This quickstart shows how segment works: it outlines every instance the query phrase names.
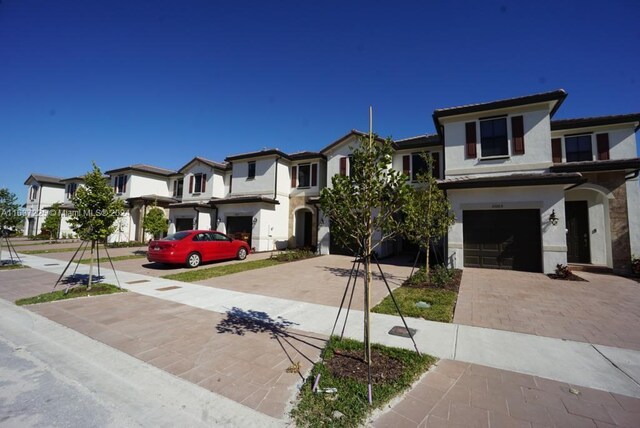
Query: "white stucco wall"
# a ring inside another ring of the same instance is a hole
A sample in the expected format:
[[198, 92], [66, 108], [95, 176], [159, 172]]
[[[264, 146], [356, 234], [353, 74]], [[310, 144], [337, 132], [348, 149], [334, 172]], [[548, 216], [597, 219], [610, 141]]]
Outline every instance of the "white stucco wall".
[[[317, 160], [309, 160], [305, 161], [301, 161], [292, 163], [287, 172], [288, 181], [286, 185], [290, 188], [290, 197], [303, 196], [318, 196], [323, 186], [323, 180], [325, 177], [324, 170], [326, 167], [324, 162]], [[311, 175], [311, 169], [313, 164], [316, 164], [318, 169], [318, 178], [315, 186], [312, 185], [311, 176], [310, 179], [310, 186], [305, 188], [296, 188], [298, 187], [291, 188], [291, 170], [292, 166], [298, 167], [307, 164], [311, 165], [310, 170]]]
[[[36, 235], [40, 233], [42, 229], [42, 225], [46, 219], [48, 212], [45, 208], [48, 208], [56, 202], [63, 203], [64, 199], [64, 186], [53, 186], [46, 184], [41, 184], [32, 179], [27, 187], [27, 192], [25, 212], [25, 220], [23, 233], [26, 237], [28, 234], [28, 218], [34, 218], [34, 234]], [[32, 185], [38, 186], [38, 193], [33, 200], [29, 200], [29, 193]]]
[[587, 134], [591, 132], [592, 160], [597, 160], [597, 143], [596, 134], [608, 133], [609, 139], [609, 153], [610, 159], [628, 159], [638, 157], [634, 127], [630, 125], [611, 125], [609, 126], [603, 126], [584, 128], [577, 128], [559, 131], [553, 131], [550, 138], [562, 138], [562, 154], [563, 162], [566, 162], [566, 148], [564, 140], [565, 135]]
[[631, 250], [632, 255], [640, 257], [640, 182], [638, 178], [632, 180], [628, 180], [626, 184], [628, 212], [630, 236]]
[[341, 144], [333, 148], [325, 154], [327, 156], [326, 179], [326, 186], [332, 189], [332, 176], [340, 174], [340, 158], [349, 156], [355, 148], [359, 147], [360, 143], [358, 137], [352, 136]]
[[[549, 167], [552, 163], [550, 139], [550, 127], [549, 108], [545, 105], [540, 105], [510, 109], [496, 110], [441, 119], [444, 126], [446, 165], [445, 176], [466, 175], [476, 175], [499, 172], [516, 172], [536, 170], [542, 170]], [[507, 114], [508, 150], [509, 156], [501, 159], [482, 159], [482, 150], [479, 118]], [[523, 115], [525, 153], [521, 155], [514, 155], [513, 151], [511, 117]], [[477, 158], [468, 159], [465, 152], [466, 132], [465, 124], [474, 120], [476, 124], [477, 150]]]
[[[463, 250], [463, 226], [462, 222], [464, 210], [520, 209], [539, 209], [541, 216], [542, 251], [543, 269], [546, 274], [554, 271], [557, 264], [566, 264], [566, 228], [564, 210], [564, 193], [563, 186], [552, 186], [513, 187], [505, 188], [448, 190], [448, 195], [454, 211], [456, 220], [448, 235], [448, 257], [449, 263], [452, 267], [463, 268], [464, 255]], [[558, 225], [551, 225], [548, 220], [554, 209], [559, 219]]]
[[[164, 177], [140, 174], [135, 172], [129, 174], [126, 191], [123, 195], [126, 198], [134, 197], [153, 194], [161, 196], [171, 196], [169, 192], [169, 179]], [[112, 180], [112, 187], [114, 184], [115, 177]]]
[[[275, 160], [276, 156], [270, 156], [265, 158], [259, 158], [251, 160], [242, 160], [233, 162], [233, 182], [231, 195], [273, 195], [275, 186]], [[255, 178], [248, 178], [248, 167], [249, 161], [256, 161], [256, 173]], [[280, 174], [279, 168], [279, 175], [284, 175], [289, 176], [285, 173]], [[277, 162], [282, 164], [282, 159]]]
[[258, 251], [270, 251], [276, 249], [283, 249], [287, 247], [288, 235], [288, 198], [281, 200], [281, 205], [275, 205], [263, 203], [246, 203], [230, 205], [219, 206], [218, 217], [222, 220], [216, 229], [227, 234], [227, 218], [231, 216], [250, 216], [256, 219], [256, 222], [252, 229], [251, 247]]
[[392, 162], [392, 166], [396, 171], [403, 172], [403, 157], [406, 155], [411, 155], [414, 153], [420, 153], [425, 151], [430, 154], [438, 153], [440, 161], [439, 164], [439, 168], [440, 177], [443, 177], [444, 170], [443, 159], [444, 159], [442, 146], [437, 147], [431, 147], [423, 149], [418, 148], [409, 150], [401, 150], [394, 152]]
[[[195, 160], [189, 167], [189, 168], [183, 171], [184, 175], [183, 179], [183, 201], [209, 200], [213, 197], [222, 198], [227, 194], [224, 181], [225, 173], [206, 164]], [[189, 185], [191, 178], [196, 174], [206, 174], [207, 178], [204, 192], [193, 193], [189, 193]]]

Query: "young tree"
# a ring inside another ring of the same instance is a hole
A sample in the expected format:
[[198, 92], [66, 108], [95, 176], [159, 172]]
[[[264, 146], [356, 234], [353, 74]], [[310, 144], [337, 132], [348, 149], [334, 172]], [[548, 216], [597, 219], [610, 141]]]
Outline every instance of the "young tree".
[[90, 266], [88, 285], [88, 289], [91, 289], [93, 268], [93, 255], [97, 243], [105, 242], [107, 237], [114, 231], [114, 223], [125, 209], [123, 201], [115, 197], [114, 191], [109, 185], [97, 165], [93, 162], [93, 169], [84, 176], [84, 186], [79, 188], [72, 200], [75, 208], [69, 220], [70, 227], [82, 240], [91, 242]]
[[403, 210], [405, 217], [405, 236], [410, 240], [418, 244], [426, 253], [425, 273], [429, 273], [429, 248], [432, 240], [438, 240], [445, 236], [449, 229], [456, 221], [450, 204], [444, 192], [438, 187], [436, 179], [432, 173], [433, 161], [432, 156], [421, 152], [421, 157], [425, 160], [425, 164], [429, 166], [428, 171], [417, 175], [418, 182], [409, 201]]
[[[371, 254], [382, 242], [399, 234], [403, 228], [398, 215], [406, 204], [411, 193], [412, 189], [402, 174], [391, 168], [393, 151], [390, 139], [380, 142], [372, 133], [366, 138], [360, 138], [360, 145], [354, 150], [348, 175], [337, 175], [332, 178], [332, 188], [323, 188], [320, 200], [321, 208], [325, 216], [329, 218], [331, 234], [340, 243], [354, 250], [356, 254], [364, 258], [365, 278], [365, 293], [364, 300], [365, 314], [364, 325], [365, 361], [371, 365], [370, 330], [370, 316]], [[373, 243], [374, 230], [380, 232], [380, 239]]]
[[153, 235], [156, 240], [164, 233], [168, 232], [168, 224], [163, 210], [159, 208], [154, 204], [154, 205], [146, 214], [144, 218], [143, 225], [144, 229]]
[[50, 241], [59, 238], [60, 226], [62, 217], [61, 208], [61, 203], [57, 202], [50, 207], [49, 212], [42, 226], [42, 232], [49, 234]]
[[20, 210], [20, 206], [17, 202], [17, 198], [14, 193], [10, 192], [8, 188], [1, 188], [0, 191], [0, 263], [2, 260], [2, 239], [6, 230], [16, 230], [20, 224], [24, 222], [24, 215], [21, 214]]
[[8, 188], [0, 188], [0, 230], [4, 231], [6, 229], [16, 229], [24, 220], [24, 215], [21, 214], [20, 210], [20, 206], [17, 202], [17, 198], [14, 193], [10, 192]]

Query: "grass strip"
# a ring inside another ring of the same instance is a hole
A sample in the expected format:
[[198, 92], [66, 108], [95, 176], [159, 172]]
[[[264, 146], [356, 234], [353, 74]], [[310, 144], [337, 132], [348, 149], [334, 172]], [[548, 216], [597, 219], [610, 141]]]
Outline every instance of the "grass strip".
[[24, 254], [33, 255], [40, 254], [55, 253], [70, 252], [74, 252], [76, 251], [78, 247], [71, 247], [67, 248], [55, 248], [51, 249], [33, 250], [18, 250], [19, 253]]
[[186, 282], [194, 282], [231, 274], [278, 265], [282, 263], [280, 261], [272, 259], [265, 259], [261, 260], [257, 260], [247, 261], [197, 270], [193, 270], [174, 274], [165, 275], [161, 278], [176, 280]]
[[4, 265], [0, 266], [0, 271], [5, 270], [12, 270], [25, 268], [29, 268], [30, 267], [22, 264], [6, 264], [8, 265]]
[[[410, 317], [422, 318], [427, 320], [450, 323], [453, 319], [454, 309], [457, 299], [457, 293], [453, 291], [440, 289], [426, 288], [416, 288], [403, 286], [395, 289], [393, 293], [403, 315]], [[391, 296], [387, 296], [379, 304], [372, 308], [372, 312], [394, 315], [398, 315], [397, 309], [393, 303]], [[426, 302], [432, 306], [429, 308], [420, 308], [416, 307], [416, 303], [420, 301]]]
[[45, 293], [35, 296], [16, 300], [15, 304], [19, 306], [35, 304], [76, 298], [125, 292], [128, 290], [124, 289], [121, 289], [114, 285], [105, 283], [98, 283], [96, 284], [92, 284], [92, 289], [88, 291], [85, 286], [81, 285], [71, 288], [67, 294], [64, 294], [64, 289], [58, 290], [53, 292]]
[[[110, 257], [111, 261], [115, 262], [118, 261], [128, 260], [133, 259], [137, 259], [146, 258], [146, 255], [124, 255], [120, 256]], [[84, 264], [89, 264], [91, 259], [83, 259], [78, 262]], [[102, 263], [103, 262], [108, 262], [109, 258], [103, 255], [100, 259]], [[97, 258], [96, 259], [95, 256], [93, 260], [95, 264], [97, 262]]]
[[[291, 413], [297, 426], [306, 427], [353, 427], [362, 426], [372, 410], [383, 406], [396, 396], [407, 390], [437, 359], [428, 355], [420, 356], [412, 351], [372, 344], [372, 350], [377, 350], [386, 355], [402, 362], [404, 368], [402, 374], [397, 377], [389, 378], [386, 382], [373, 385], [373, 405], [369, 406], [367, 394], [368, 387], [366, 382], [361, 382], [351, 378], [334, 376], [322, 362], [316, 363], [299, 394], [299, 399], [296, 406]], [[361, 342], [333, 337], [327, 344], [326, 362], [330, 361], [336, 350], [341, 351], [362, 350], [364, 346]], [[319, 388], [336, 388], [337, 392], [333, 394], [320, 393], [311, 391], [317, 374], [321, 375]]]

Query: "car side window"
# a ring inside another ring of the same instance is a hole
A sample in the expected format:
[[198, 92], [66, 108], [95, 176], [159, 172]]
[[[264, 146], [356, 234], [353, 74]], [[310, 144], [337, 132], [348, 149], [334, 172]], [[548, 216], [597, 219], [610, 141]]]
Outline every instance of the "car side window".
[[224, 235], [220, 233], [212, 233], [210, 234], [211, 236], [213, 241], [229, 241], [229, 239]]
[[199, 242], [208, 240], [206, 236], [206, 234], [202, 233], [198, 233], [193, 239], [193, 241]]

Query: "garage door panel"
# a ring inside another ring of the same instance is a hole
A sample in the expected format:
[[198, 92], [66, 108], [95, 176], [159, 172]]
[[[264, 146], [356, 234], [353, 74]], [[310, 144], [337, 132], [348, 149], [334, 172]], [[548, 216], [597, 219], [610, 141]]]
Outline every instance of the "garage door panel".
[[463, 212], [464, 266], [503, 269], [511, 269], [541, 272], [541, 238], [539, 210], [472, 210]]

